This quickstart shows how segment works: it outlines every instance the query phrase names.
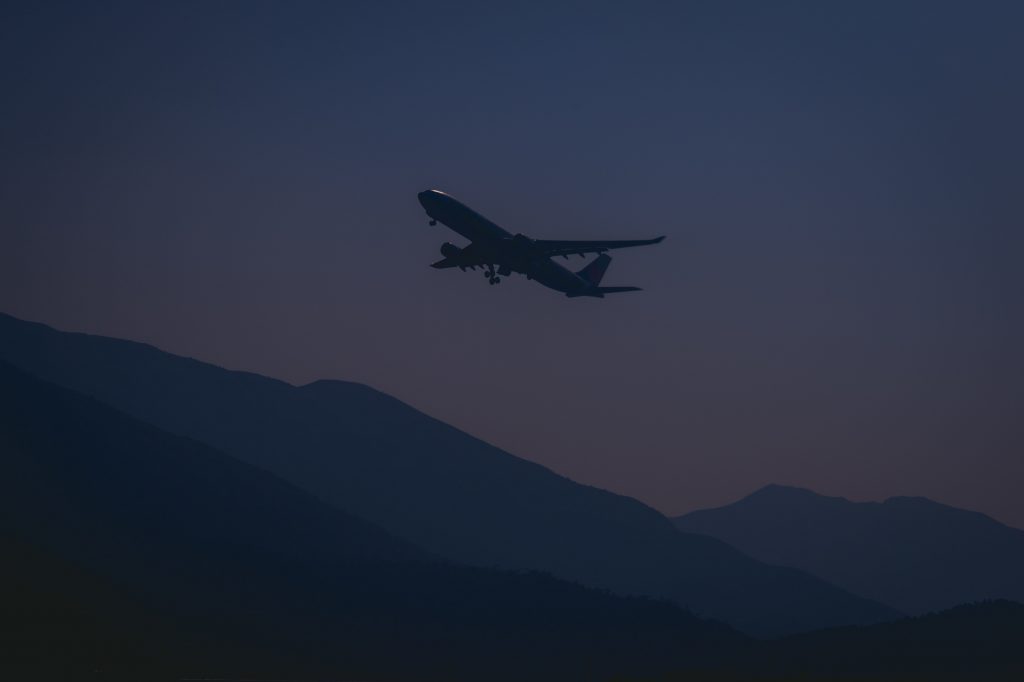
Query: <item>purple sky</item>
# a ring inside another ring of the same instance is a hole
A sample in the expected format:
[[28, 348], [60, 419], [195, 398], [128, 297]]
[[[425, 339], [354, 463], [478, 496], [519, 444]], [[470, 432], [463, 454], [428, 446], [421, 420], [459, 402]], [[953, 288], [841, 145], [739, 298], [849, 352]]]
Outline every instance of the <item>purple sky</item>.
[[[0, 19], [0, 310], [55, 326], [150, 342], [172, 352], [301, 383], [325, 377], [363, 381], [482, 438], [580, 481], [637, 497], [670, 514], [726, 503], [768, 482], [798, 485], [859, 500], [914, 494], [981, 511], [1024, 528], [1024, 316], [1018, 294], [1024, 289], [1024, 81], [1023, 8], [1016, 2], [558, 4], [483, 9], [488, 3], [172, 3], [168, 5], [6, 3]], [[480, 274], [430, 270], [441, 242], [461, 240], [440, 226], [429, 228], [414, 195], [427, 187], [443, 188], [506, 228], [540, 238], [669, 237], [663, 245], [618, 253], [604, 282], [647, 289], [600, 300], [571, 300], [517, 277], [490, 288]]]

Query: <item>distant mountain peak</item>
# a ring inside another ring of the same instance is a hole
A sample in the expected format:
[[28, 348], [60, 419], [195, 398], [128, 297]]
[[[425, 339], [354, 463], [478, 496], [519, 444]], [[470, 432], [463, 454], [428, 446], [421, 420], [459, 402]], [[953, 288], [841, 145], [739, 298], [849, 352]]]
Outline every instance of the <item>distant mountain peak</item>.
[[739, 500], [736, 504], [774, 502], [796, 502], [804, 504], [825, 501], [836, 503], [842, 503], [857, 504], [845, 498], [836, 496], [826, 496], [807, 488], [772, 483], [762, 487]]
[[[800, 501], [804, 502], [825, 501], [863, 507], [882, 506], [905, 507], [909, 508], [914, 507], [951, 510], [961, 513], [976, 513], [987, 518], [992, 518], [983, 514], [945, 504], [922, 495], [899, 495], [889, 497], [881, 501], [867, 500], [854, 500], [841, 496], [826, 495], [807, 488], [783, 484], [769, 483], [733, 503], [776, 501]], [[992, 519], [996, 524], [1001, 522]]]
[[840, 497], [827, 497], [806, 489], [770, 484], [730, 505], [696, 511], [675, 519], [676, 527], [686, 532], [708, 534], [766, 562], [800, 568], [852, 591], [913, 614], [947, 608], [957, 603], [997, 598], [1024, 599], [1024, 531], [1011, 528], [981, 513], [960, 509], [920, 496], [894, 496], [882, 502], [856, 502]]
[[749, 494], [746, 498], [770, 496], [799, 496], [820, 497], [822, 496], [811, 489], [788, 485], [773, 483], [769, 483]]
[[955, 509], [955, 508], [933, 500], [923, 496], [893, 496], [884, 500], [881, 504], [890, 505], [916, 505], [940, 507]]
[[826, 495], [807, 488], [771, 483], [760, 488], [739, 500], [735, 503], [775, 501], [797, 501], [806, 503], [823, 502], [827, 501], [832, 503], [866, 507], [884, 505], [914, 507], [912, 506], [954, 509], [961, 512], [967, 511], [944, 504], [923, 496], [892, 496], [880, 502], [871, 500], [861, 501], [854, 500], [841, 496]]
[[298, 387], [299, 389], [309, 392], [314, 392], [321, 395], [330, 395], [334, 394], [345, 395], [349, 395], [361, 393], [366, 394], [374, 394], [387, 395], [374, 388], [366, 384], [351, 381], [335, 379], [318, 379]]

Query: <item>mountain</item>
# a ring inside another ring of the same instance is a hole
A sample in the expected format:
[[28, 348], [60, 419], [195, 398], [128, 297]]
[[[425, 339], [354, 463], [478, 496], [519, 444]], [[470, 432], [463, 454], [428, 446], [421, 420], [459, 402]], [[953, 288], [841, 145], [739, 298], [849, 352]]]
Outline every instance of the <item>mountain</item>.
[[835, 628], [768, 641], [753, 641], [732, 646], [711, 665], [680, 669], [673, 673], [652, 678], [628, 677], [634, 682], [735, 682], [795, 680], [806, 682], [865, 682], [984, 681], [1015, 682], [1024, 678], [1024, 605], [1004, 600], [962, 605], [942, 612], [869, 626]]
[[863, 679], [959, 680], [1020, 680], [1024, 675], [1024, 606], [1005, 599], [963, 605], [937, 613], [864, 627], [846, 627], [799, 635], [766, 645], [755, 644], [756, 653], [745, 660], [745, 665], [762, 675], [783, 674], [801, 679], [813, 675], [829, 679], [856, 677]]
[[0, 526], [61, 548], [81, 560], [107, 561], [118, 546], [144, 546], [148, 543], [166, 546], [203, 544], [217, 548], [255, 549], [282, 559], [296, 558], [326, 566], [347, 561], [365, 562], [427, 560], [429, 555], [369, 523], [322, 502], [273, 475], [186, 438], [174, 436], [118, 412], [97, 401], [35, 379], [0, 360], [0, 434], [3, 456], [4, 485], [0, 503]]
[[764, 488], [739, 501], [720, 508], [692, 512], [674, 520], [680, 530], [712, 535], [763, 561], [799, 568], [847, 589], [914, 615], [963, 603], [1002, 598], [1024, 602], [1024, 531], [1008, 527], [982, 514], [950, 507], [919, 497], [895, 497], [882, 502], [855, 503], [839, 497], [825, 497], [808, 490], [772, 485]]
[[95, 667], [121, 670], [126, 677], [191, 676], [199, 670], [214, 676], [304, 677], [347, 676], [372, 679], [589, 678], [610, 670], [661, 669], [695, 649], [740, 639], [729, 627], [697, 618], [665, 602], [614, 596], [542, 575], [456, 566], [439, 560], [367, 522], [320, 501], [275, 476], [190, 439], [166, 433], [85, 396], [42, 381], [0, 361], [0, 547], [5, 558], [0, 567], [0, 677], [24, 678], [29, 671], [48, 677], [76, 678]]
[[249, 373], [230, 371], [133, 342], [57, 331], [45, 326], [0, 315], [0, 357], [36, 376], [83, 393], [167, 431], [195, 439], [282, 478], [339, 509], [347, 510], [434, 554], [465, 564], [547, 572], [555, 576], [621, 593], [667, 598], [701, 615], [723, 620], [751, 634], [781, 634], [837, 625], [876, 622], [900, 615], [890, 608], [856, 596], [798, 570], [766, 565], [711, 537], [681, 533], [664, 516], [634, 500], [573, 482], [536, 464], [512, 456], [366, 386], [338, 381], [322, 381], [300, 387]]

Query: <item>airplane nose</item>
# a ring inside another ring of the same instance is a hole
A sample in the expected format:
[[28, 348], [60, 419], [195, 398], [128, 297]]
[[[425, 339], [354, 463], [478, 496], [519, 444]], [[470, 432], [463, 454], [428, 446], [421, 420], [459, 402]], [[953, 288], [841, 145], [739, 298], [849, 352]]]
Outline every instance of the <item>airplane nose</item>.
[[420, 200], [429, 199], [436, 199], [447, 198], [446, 193], [440, 190], [434, 189], [428, 189], [421, 192], [417, 195]]
[[426, 207], [429, 200], [432, 194], [432, 190], [426, 190], [418, 193], [417, 197], [419, 202], [422, 206]]

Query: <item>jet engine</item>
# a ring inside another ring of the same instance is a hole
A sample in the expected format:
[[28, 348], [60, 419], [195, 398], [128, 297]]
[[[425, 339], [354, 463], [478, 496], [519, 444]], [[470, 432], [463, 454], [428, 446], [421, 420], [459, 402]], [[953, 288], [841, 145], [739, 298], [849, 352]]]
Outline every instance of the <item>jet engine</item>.
[[446, 242], [440, 247], [440, 253], [444, 256], [448, 258], [455, 258], [461, 253], [462, 249], [450, 243]]

